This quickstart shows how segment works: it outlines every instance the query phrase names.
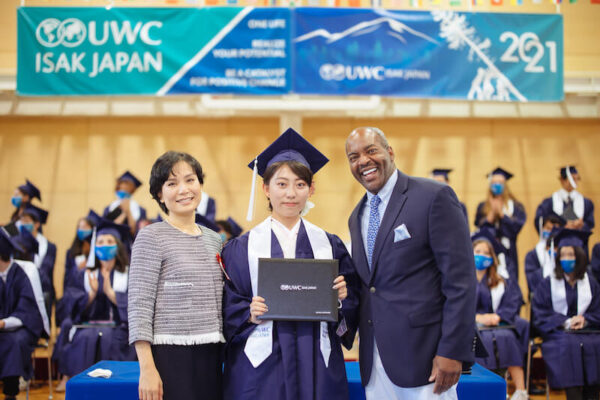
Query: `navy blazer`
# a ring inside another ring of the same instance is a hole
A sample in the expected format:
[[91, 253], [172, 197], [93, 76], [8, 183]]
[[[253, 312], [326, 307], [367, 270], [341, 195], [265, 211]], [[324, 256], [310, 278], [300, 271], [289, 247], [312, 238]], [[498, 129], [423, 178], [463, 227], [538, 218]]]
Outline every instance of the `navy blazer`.
[[[428, 179], [409, 177], [398, 170], [398, 179], [383, 217], [374, 247], [372, 273], [369, 268], [362, 238], [360, 215], [367, 196], [363, 197], [354, 210], [349, 220], [353, 258], [361, 280], [360, 315], [360, 341], [359, 354], [362, 385], [367, 385], [370, 380], [375, 339], [385, 371], [393, 383], [402, 387], [414, 387], [428, 384], [433, 358], [437, 355], [465, 362], [474, 361], [474, 349], [476, 282], [473, 252], [468, 227], [459, 201], [450, 187]], [[404, 223], [412, 238], [394, 242], [394, 228]]]

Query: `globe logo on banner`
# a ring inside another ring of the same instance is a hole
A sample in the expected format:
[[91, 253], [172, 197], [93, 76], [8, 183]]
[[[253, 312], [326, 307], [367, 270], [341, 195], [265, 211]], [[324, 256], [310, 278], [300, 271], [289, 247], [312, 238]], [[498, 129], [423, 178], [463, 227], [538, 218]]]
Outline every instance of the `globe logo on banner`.
[[344, 65], [340, 64], [334, 64], [336, 65], [329, 64], [325, 64], [320, 67], [319, 72], [321, 78], [328, 81], [331, 80], [335, 80], [340, 81], [345, 79], [345, 69]]
[[36, 37], [39, 43], [46, 47], [55, 47], [61, 44], [67, 47], [75, 47], [79, 45], [85, 40], [86, 34], [86, 28], [81, 20], [74, 18], [68, 18], [61, 22], [55, 18], [47, 18], [40, 23], [36, 30]]

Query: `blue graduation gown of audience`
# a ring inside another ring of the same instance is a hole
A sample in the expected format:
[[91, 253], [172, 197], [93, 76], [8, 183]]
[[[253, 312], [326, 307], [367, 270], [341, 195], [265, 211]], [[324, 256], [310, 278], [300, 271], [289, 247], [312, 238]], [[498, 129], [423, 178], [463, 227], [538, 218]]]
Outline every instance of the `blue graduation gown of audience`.
[[55, 265], [57, 248], [55, 244], [49, 241], [40, 232], [36, 236], [39, 248], [38, 254], [35, 255], [34, 262], [39, 271], [42, 288], [47, 306], [48, 315], [50, 316], [51, 307], [49, 307], [55, 298], [55, 292], [53, 280], [53, 274]]
[[476, 290], [477, 305], [476, 314], [494, 313], [499, 315], [502, 323], [514, 326], [516, 329], [505, 328], [479, 330], [479, 334], [488, 354], [487, 358], [476, 358], [476, 362], [489, 369], [499, 369], [511, 366], [522, 366], [525, 353], [527, 352], [529, 335], [529, 322], [518, 316], [520, 308], [524, 304], [521, 291], [517, 283], [510, 279], [504, 281], [504, 292], [496, 310], [493, 309], [492, 293], [487, 283], [488, 276], [487, 273], [477, 285]]
[[479, 203], [474, 222], [476, 227], [480, 228], [485, 225], [492, 227], [496, 230], [495, 235], [508, 250], [507, 263], [508, 272], [511, 279], [518, 280], [518, 266], [519, 264], [517, 248], [517, 238], [526, 220], [526, 212], [521, 202], [513, 201], [514, 203], [512, 216], [504, 215], [495, 225], [491, 224], [487, 221], [486, 216], [483, 212], [485, 202]]
[[[572, 287], [564, 280], [568, 309], [567, 315], [556, 312], [553, 307], [551, 289], [551, 280], [554, 276], [546, 278], [537, 286], [532, 303], [534, 323], [543, 336], [542, 351], [547, 373], [550, 388], [564, 388], [569, 387], [600, 384], [600, 334], [595, 333], [581, 334], [568, 333], [564, 331], [563, 325], [567, 319], [577, 314], [578, 293], [577, 286]], [[589, 280], [592, 297], [591, 302], [583, 315], [590, 329], [600, 329], [600, 286], [591, 276]]]
[[31, 355], [38, 340], [44, 332], [43, 320], [39, 310], [31, 283], [25, 271], [14, 261], [9, 268], [6, 282], [0, 277], [0, 319], [5, 319], [11, 317], [19, 318], [23, 325], [14, 330], [0, 330], [0, 379], [8, 377], [22, 376], [26, 379], [30, 379], [33, 372], [32, 368]]
[[544, 279], [543, 273], [544, 264], [549, 260], [549, 255], [544, 242], [538, 242], [535, 248], [527, 253], [525, 259], [525, 270], [529, 293], [533, 293], [538, 284]]
[[[340, 344], [351, 349], [358, 321], [358, 300], [359, 282], [350, 256], [341, 240], [337, 236], [327, 233], [333, 252], [333, 258], [339, 260], [339, 274], [344, 275], [347, 283], [348, 295], [339, 311], [339, 320], [345, 319], [348, 330], [341, 338], [336, 334], [337, 324], [328, 323], [331, 352], [327, 368], [320, 350], [320, 324], [316, 322], [291, 322], [275, 321], [273, 327], [272, 354], [255, 369], [244, 352], [246, 341], [257, 325], [249, 322], [250, 314], [249, 307], [252, 297], [252, 290], [248, 258], [248, 248], [249, 232], [242, 236], [228, 242], [222, 253], [224, 264], [230, 280], [226, 280], [223, 301], [223, 314], [224, 334], [227, 340], [224, 376], [224, 399], [247, 400], [267, 399], [272, 400], [347, 400], [349, 395], [343, 355]], [[296, 258], [310, 259], [315, 258], [303, 223], [301, 223], [297, 238]], [[271, 232], [271, 257], [283, 259], [283, 252], [275, 234]]]
[[591, 269], [594, 276], [599, 283], [600, 281], [600, 243], [596, 243], [598, 244], [595, 244], [592, 250], [591, 261]]
[[[594, 206], [593, 202], [589, 199], [584, 197], [584, 209], [582, 219], [584, 224], [582, 230], [592, 231], [595, 225], [594, 212]], [[537, 207], [534, 222], [533, 220], [537, 232], [539, 230], [539, 218], [542, 218], [553, 213], [553, 200], [552, 196], [544, 199]]]
[[[68, 317], [61, 323], [61, 331], [56, 343], [53, 357], [58, 363], [59, 372], [68, 376], [76, 375], [100, 360], [132, 361], [136, 359], [134, 347], [128, 345], [127, 312], [127, 291], [120, 291], [114, 287], [116, 270], [111, 271], [111, 282], [115, 291], [117, 305], [113, 304], [102, 291], [104, 279], [98, 268], [98, 291], [96, 297], [88, 307], [89, 296], [83, 280], [88, 279], [87, 270], [77, 271], [76, 285], [67, 288], [62, 300]], [[77, 328], [73, 329], [75, 325], [85, 323], [91, 321], [114, 321], [115, 326]]]

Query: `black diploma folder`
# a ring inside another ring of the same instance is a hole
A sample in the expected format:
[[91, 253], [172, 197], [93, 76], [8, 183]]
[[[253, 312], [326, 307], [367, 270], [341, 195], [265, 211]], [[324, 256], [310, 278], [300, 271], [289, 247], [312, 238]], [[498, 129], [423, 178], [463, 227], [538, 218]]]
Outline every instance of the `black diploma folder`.
[[338, 260], [290, 259], [260, 258], [258, 265], [258, 282], [257, 295], [263, 297], [268, 307], [268, 312], [258, 318], [264, 320], [303, 321], [325, 321], [338, 322], [338, 297], [337, 290], [332, 289], [334, 279], [338, 276]]

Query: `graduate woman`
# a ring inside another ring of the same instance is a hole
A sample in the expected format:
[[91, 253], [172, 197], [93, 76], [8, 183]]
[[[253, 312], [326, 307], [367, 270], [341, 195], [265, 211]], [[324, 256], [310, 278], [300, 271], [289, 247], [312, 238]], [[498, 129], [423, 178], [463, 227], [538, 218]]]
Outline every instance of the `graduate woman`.
[[[510, 279], [503, 279], [497, 272], [498, 261], [496, 254], [507, 251], [497, 240], [489, 230], [483, 229], [472, 236], [477, 281], [476, 294], [477, 301], [476, 310], [476, 321], [482, 342], [486, 349], [488, 356], [484, 358], [476, 358], [476, 362], [491, 370], [502, 370], [507, 369], [512, 378], [516, 388], [510, 400], [527, 399], [527, 393], [525, 389], [523, 363], [527, 348], [529, 336], [529, 322], [517, 316], [523, 303], [522, 294], [517, 282]], [[512, 325], [503, 329], [503, 326]]]
[[221, 379], [222, 374], [221, 343], [225, 341], [222, 332], [222, 304], [223, 282], [222, 272], [218, 260], [221, 250], [221, 238], [217, 233], [196, 223], [195, 210], [200, 202], [203, 180], [202, 166], [188, 153], [169, 151], [158, 158], [153, 165], [150, 178], [150, 193], [167, 215], [166, 220], [151, 224], [139, 231], [133, 246], [129, 285], [129, 342], [134, 344], [140, 364], [139, 399], [144, 400], [168, 400], [191, 399], [214, 400], [222, 397]]
[[518, 282], [518, 270], [517, 237], [525, 222], [526, 218], [526, 213], [522, 204], [518, 202], [508, 187], [507, 181], [514, 175], [500, 167], [498, 167], [488, 174], [489, 184], [488, 196], [486, 200], [478, 205], [475, 220], [475, 227], [481, 227], [485, 225], [495, 228], [495, 235], [508, 250], [506, 264], [508, 268], [508, 273], [511, 278]]
[[[301, 214], [314, 190], [313, 175], [329, 160], [292, 129], [288, 129], [250, 164], [263, 178], [263, 190], [270, 203], [271, 215], [247, 233], [228, 242], [223, 251], [223, 259], [228, 276], [224, 293], [224, 330], [227, 340], [224, 380], [224, 398], [234, 400], [273, 400], [348, 399], [348, 389], [341, 343], [351, 348], [357, 322], [358, 292], [358, 281], [351, 258], [341, 240], [302, 218]], [[279, 321], [262, 321], [257, 318], [268, 311], [269, 300], [256, 296], [258, 258], [339, 259], [339, 275], [332, 283], [332, 288], [337, 290], [341, 306], [338, 323]]]
[[567, 399], [598, 399], [600, 380], [600, 314], [600, 285], [587, 273], [588, 261], [584, 248], [590, 233], [578, 230], [562, 229], [554, 236], [553, 245], [556, 253], [554, 274], [541, 281], [536, 288], [532, 302], [534, 323], [543, 336], [542, 353], [546, 368], [549, 386], [554, 389], [561, 388], [566, 390]]
[[66, 316], [61, 326], [61, 331], [56, 344], [53, 357], [58, 363], [58, 370], [64, 377], [55, 390], [64, 391], [67, 380], [100, 360], [131, 361], [135, 360], [135, 351], [128, 343], [127, 313], [128, 257], [122, 241], [130, 233], [125, 225], [118, 225], [109, 220], [101, 219], [96, 228], [95, 241], [92, 247], [93, 255], [90, 259], [89, 267], [75, 272], [73, 286], [68, 287], [61, 301]]

